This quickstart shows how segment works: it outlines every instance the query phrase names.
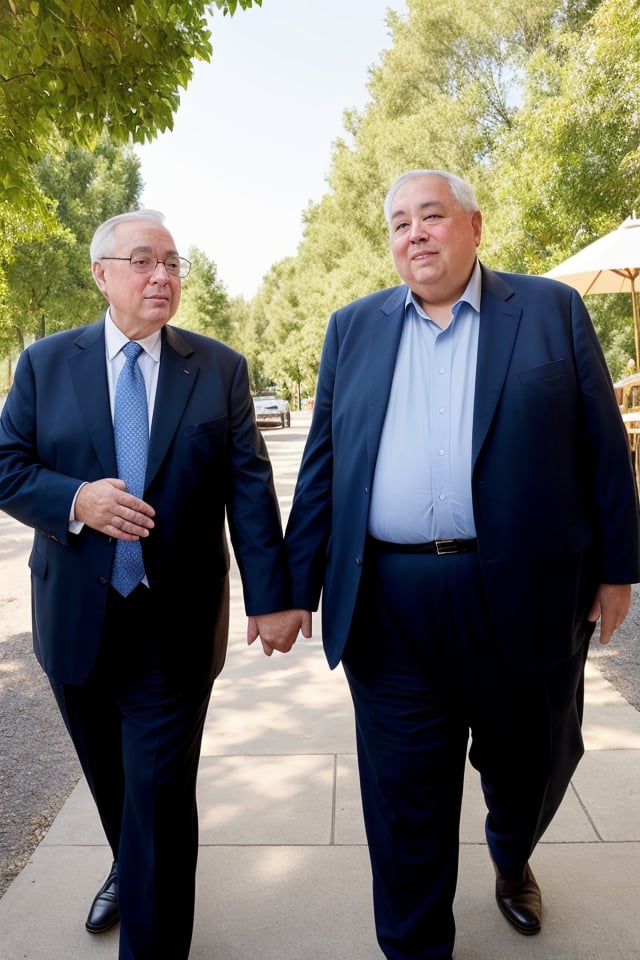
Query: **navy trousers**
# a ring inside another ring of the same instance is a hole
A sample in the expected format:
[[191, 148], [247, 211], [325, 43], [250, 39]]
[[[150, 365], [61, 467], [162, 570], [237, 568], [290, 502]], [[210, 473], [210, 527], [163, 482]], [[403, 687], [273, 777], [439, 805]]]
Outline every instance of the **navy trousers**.
[[93, 796], [119, 872], [120, 939], [119, 960], [187, 960], [193, 930], [198, 835], [196, 781], [203, 730], [212, 687], [209, 683], [195, 689], [184, 689], [164, 666], [159, 651], [166, 624], [161, 623], [150, 591], [142, 585], [126, 599], [111, 591], [100, 657], [89, 679], [77, 688], [49, 679]]
[[503, 875], [518, 876], [559, 806], [583, 750], [581, 731], [585, 659], [593, 626], [585, 623], [585, 642], [577, 657], [548, 673], [524, 678], [509, 671], [494, 639], [484, 599], [477, 553], [441, 556], [374, 552], [366, 555], [356, 618], [343, 661], [354, 704], [361, 793], [372, 870], [375, 919], [379, 945], [389, 960], [452, 960], [455, 933], [453, 905], [458, 873], [459, 826], [466, 755], [479, 773], [487, 807], [486, 836], [490, 854]]

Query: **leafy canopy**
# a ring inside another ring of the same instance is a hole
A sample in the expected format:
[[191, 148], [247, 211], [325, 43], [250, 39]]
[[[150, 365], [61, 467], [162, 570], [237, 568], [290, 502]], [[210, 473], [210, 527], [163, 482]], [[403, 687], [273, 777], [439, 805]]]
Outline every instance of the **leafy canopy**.
[[217, 9], [225, 15], [260, 4], [263, 0], [180, 0], [122, 0], [107, 5], [96, 0], [0, 0], [0, 187], [4, 201], [29, 210], [37, 199], [31, 168], [42, 159], [55, 132], [68, 140], [91, 148], [106, 127], [114, 144], [149, 141], [158, 133], [171, 128], [180, 99], [179, 91], [190, 83], [196, 59], [208, 62], [213, 55], [206, 15]]

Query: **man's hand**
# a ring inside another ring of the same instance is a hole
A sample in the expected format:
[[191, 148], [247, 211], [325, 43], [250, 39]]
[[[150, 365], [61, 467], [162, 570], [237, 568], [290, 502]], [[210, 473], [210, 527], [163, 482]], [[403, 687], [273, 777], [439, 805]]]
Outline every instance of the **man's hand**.
[[124, 481], [117, 478], [106, 478], [101, 480], [85, 484], [80, 488], [75, 503], [75, 519], [111, 537], [127, 541], [134, 541], [149, 535], [149, 531], [154, 527], [155, 510], [144, 501], [126, 492]]
[[604, 645], [609, 643], [615, 630], [622, 624], [629, 610], [631, 599], [631, 585], [624, 585], [600, 584], [591, 610], [588, 616], [588, 621], [595, 622], [600, 618], [600, 643]]
[[275, 649], [282, 653], [289, 652], [296, 641], [299, 631], [307, 638], [311, 637], [312, 627], [312, 617], [309, 611], [298, 609], [292, 609], [248, 618], [247, 633], [247, 641], [249, 645], [253, 643], [259, 635], [265, 655], [271, 656]]

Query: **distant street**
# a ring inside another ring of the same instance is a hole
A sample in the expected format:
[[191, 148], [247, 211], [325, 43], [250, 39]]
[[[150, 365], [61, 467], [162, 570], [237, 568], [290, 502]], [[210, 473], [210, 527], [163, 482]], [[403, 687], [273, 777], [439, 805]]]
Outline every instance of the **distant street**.
[[[0, 511], [0, 895], [25, 864], [34, 848], [47, 830], [80, 775], [79, 768], [47, 683], [32, 653], [28, 561], [32, 532]], [[634, 585], [632, 607], [629, 616], [609, 647], [601, 648], [595, 636], [590, 655], [593, 663], [635, 709], [640, 710], [640, 588]], [[273, 462], [276, 486], [285, 524], [290, 507], [300, 459], [311, 415], [293, 413], [291, 429], [265, 429], [263, 433]]]

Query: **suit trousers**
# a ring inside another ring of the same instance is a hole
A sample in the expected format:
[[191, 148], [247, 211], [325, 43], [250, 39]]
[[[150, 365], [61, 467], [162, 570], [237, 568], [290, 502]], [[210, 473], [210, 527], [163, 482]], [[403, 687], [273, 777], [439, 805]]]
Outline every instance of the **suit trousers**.
[[[210, 682], [189, 690], [177, 684], [172, 670], [166, 670], [161, 653], [163, 626], [151, 591], [141, 585], [126, 599], [111, 589], [99, 658], [87, 682], [75, 687], [49, 679], [79, 758], [119, 870], [120, 943], [118, 960], [188, 960], [193, 927], [198, 836], [196, 781], [203, 730], [212, 687]], [[181, 643], [184, 638], [174, 637], [172, 643]]]
[[455, 935], [453, 908], [458, 873], [459, 828], [466, 757], [479, 772], [487, 808], [486, 837], [491, 857], [504, 875], [518, 876], [560, 803], [583, 751], [581, 731], [585, 658], [592, 627], [585, 624], [585, 642], [578, 655], [548, 673], [525, 677], [510, 672], [496, 643], [484, 597], [478, 553], [442, 556], [366, 551], [355, 619], [343, 661], [354, 705], [361, 793], [372, 870], [374, 907], [378, 940], [387, 960], [451, 960]]

